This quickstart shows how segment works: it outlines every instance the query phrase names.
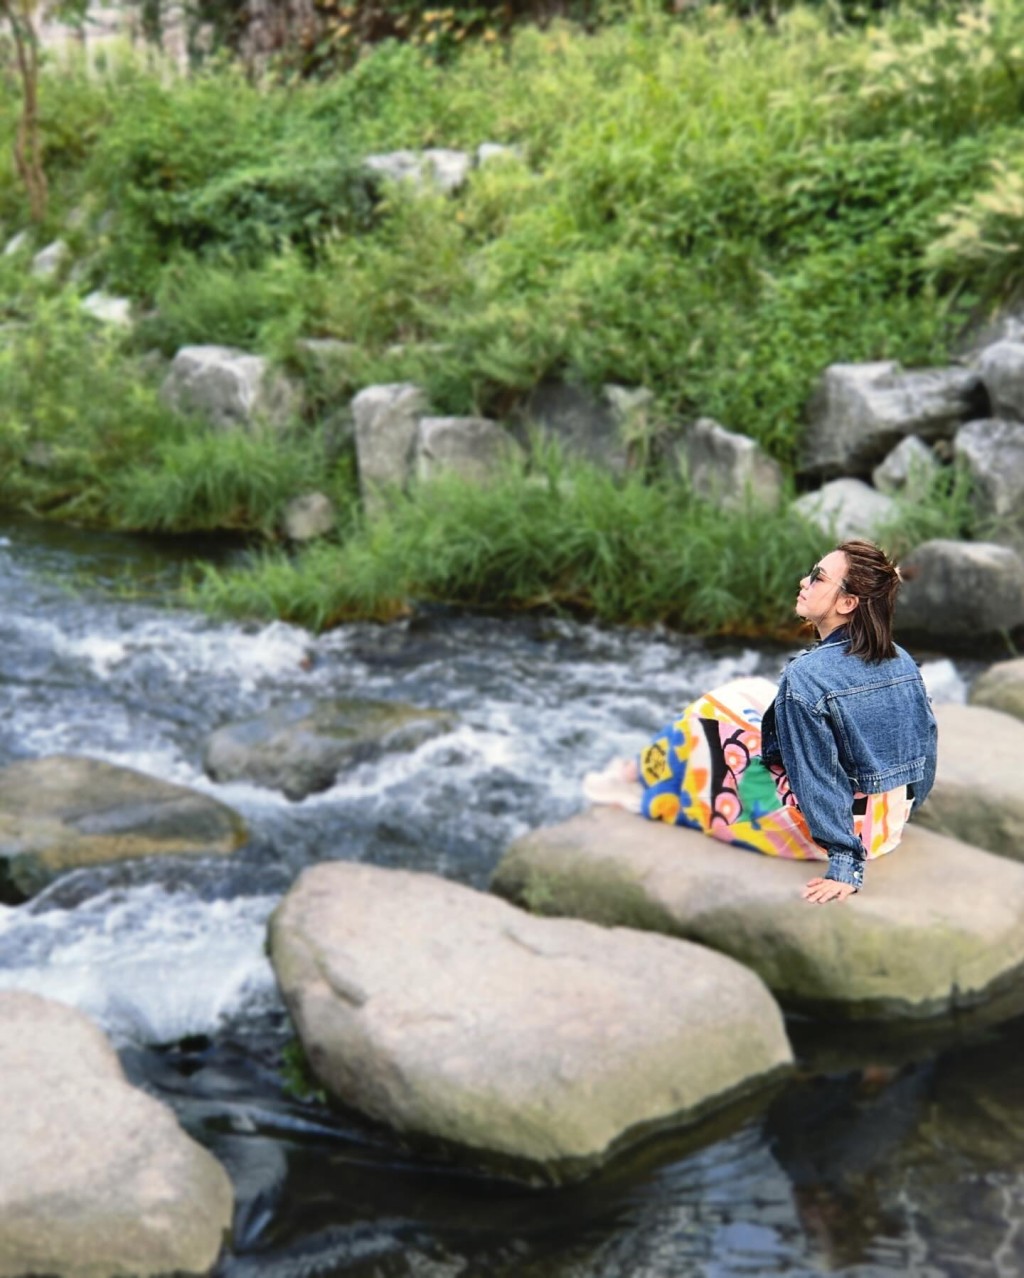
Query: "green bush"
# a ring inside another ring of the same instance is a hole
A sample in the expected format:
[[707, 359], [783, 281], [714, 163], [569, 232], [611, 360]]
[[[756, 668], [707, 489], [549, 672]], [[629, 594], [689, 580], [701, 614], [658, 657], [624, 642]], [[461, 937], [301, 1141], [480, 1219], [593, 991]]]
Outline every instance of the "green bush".
[[183, 424], [161, 403], [155, 387], [139, 371], [122, 338], [99, 325], [82, 312], [76, 296], [62, 293], [51, 294], [41, 287], [23, 294], [16, 303], [10, 302], [0, 360], [0, 500], [67, 517], [95, 520], [107, 518], [107, 487], [122, 469], [146, 454], [156, 440], [176, 437]]
[[350, 474], [343, 468], [332, 476], [321, 442], [314, 438], [301, 440], [268, 431], [249, 433], [242, 431], [217, 432], [199, 427], [181, 439], [160, 442], [145, 460], [119, 472], [112, 483], [109, 500], [112, 517], [120, 526], [147, 531], [182, 531], [236, 529], [274, 535], [285, 504], [292, 498], [311, 489], [328, 490], [347, 509], [354, 497]]

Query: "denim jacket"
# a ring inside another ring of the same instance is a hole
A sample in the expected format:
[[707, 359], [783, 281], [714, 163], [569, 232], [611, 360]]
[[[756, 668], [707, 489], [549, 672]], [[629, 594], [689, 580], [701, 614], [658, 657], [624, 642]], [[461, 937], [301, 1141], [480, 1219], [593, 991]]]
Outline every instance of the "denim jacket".
[[819, 644], [793, 658], [783, 672], [775, 699], [766, 711], [762, 725], [762, 756], [767, 764], [781, 762], [814, 840], [829, 852], [829, 869], [824, 877], [861, 887], [863, 882], [864, 848], [853, 829], [853, 793], [878, 794], [905, 784], [911, 787], [915, 806], [925, 801], [934, 781], [937, 753], [937, 727], [919, 669], [907, 652], [897, 646], [895, 657], [873, 665], [848, 654], [847, 627], [840, 627]]

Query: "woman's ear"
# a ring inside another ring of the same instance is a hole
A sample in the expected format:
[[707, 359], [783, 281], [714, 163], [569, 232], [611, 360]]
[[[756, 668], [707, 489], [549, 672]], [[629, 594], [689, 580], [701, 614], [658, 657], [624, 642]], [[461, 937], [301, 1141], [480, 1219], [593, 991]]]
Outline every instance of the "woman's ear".
[[849, 615], [856, 609], [860, 601], [856, 595], [845, 593], [841, 593], [837, 599], [835, 606], [837, 612], [841, 615]]

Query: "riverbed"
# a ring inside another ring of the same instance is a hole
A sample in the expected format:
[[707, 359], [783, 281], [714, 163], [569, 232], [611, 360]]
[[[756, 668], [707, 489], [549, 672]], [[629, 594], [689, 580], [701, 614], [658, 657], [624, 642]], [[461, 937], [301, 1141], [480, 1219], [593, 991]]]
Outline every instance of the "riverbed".
[[[770, 1098], [638, 1149], [580, 1186], [542, 1190], [507, 1184], [409, 1151], [392, 1135], [301, 1094], [291, 1068], [291, 1034], [264, 951], [266, 917], [303, 867], [327, 858], [430, 871], [483, 889], [507, 842], [532, 827], [565, 819], [584, 805], [578, 787], [584, 772], [636, 747], [697, 693], [740, 673], [776, 676], [788, 653], [780, 648], [599, 627], [553, 617], [489, 617], [427, 608], [392, 626], [347, 626], [317, 638], [293, 626], [223, 623], [174, 605], [175, 587], [195, 557], [239, 553], [218, 547], [134, 539], [0, 518], [1, 763], [56, 753], [87, 754], [213, 794], [242, 813], [252, 836], [231, 860], [159, 859], [70, 873], [28, 904], [0, 908], [0, 988], [25, 987], [84, 1009], [112, 1036], [131, 1078], [175, 1107], [184, 1126], [226, 1164], [239, 1204], [234, 1239], [217, 1272], [226, 1276], [512, 1276], [531, 1278], [675, 1278], [687, 1275], [1024, 1275], [1024, 1020], [906, 1037], [790, 1021], [800, 1065], [796, 1078]], [[352, 769], [329, 790], [298, 803], [250, 785], [215, 785], [202, 773], [202, 745], [212, 729], [293, 697], [373, 697], [452, 711], [457, 726], [413, 751]], [[963, 699], [980, 667], [920, 653], [934, 699]]]

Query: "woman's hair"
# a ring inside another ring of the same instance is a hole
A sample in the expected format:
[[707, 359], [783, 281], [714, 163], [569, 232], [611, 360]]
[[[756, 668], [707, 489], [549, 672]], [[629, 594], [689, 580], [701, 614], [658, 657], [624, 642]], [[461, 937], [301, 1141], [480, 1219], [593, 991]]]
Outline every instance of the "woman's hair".
[[867, 540], [853, 539], [840, 544], [837, 549], [845, 555], [848, 565], [842, 584], [843, 591], [858, 598], [858, 606], [848, 615], [849, 653], [873, 664], [896, 656], [892, 633], [896, 598], [901, 582], [899, 570], [880, 548]]

